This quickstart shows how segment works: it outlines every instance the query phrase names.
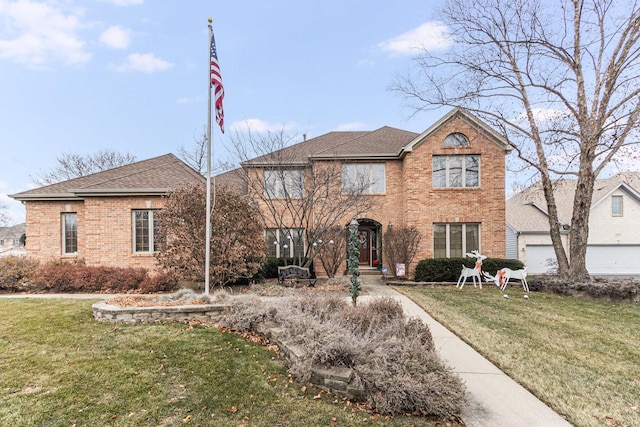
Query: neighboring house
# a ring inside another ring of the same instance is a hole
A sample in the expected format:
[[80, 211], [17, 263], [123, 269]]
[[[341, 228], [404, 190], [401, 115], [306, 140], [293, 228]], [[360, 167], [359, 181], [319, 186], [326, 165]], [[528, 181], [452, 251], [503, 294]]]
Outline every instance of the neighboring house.
[[64, 261], [83, 260], [87, 265], [156, 268], [154, 253], [156, 249], [155, 213], [164, 206], [163, 196], [170, 190], [185, 184], [204, 181], [203, 177], [172, 154], [162, 156], [19, 193], [10, 196], [23, 202], [26, 208], [26, 247], [28, 256], [41, 261]]
[[[359, 223], [358, 234], [362, 241], [369, 243], [360, 247], [360, 265], [371, 266], [376, 258], [386, 262], [380, 248], [384, 248], [384, 233], [388, 225], [416, 227], [423, 237], [415, 260], [438, 257], [463, 257], [466, 252], [477, 250], [490, 257], [505, 257], [505, 157], [512, 149], [500, 135], [467, 111], [457, 108], [448, 113], [421, 134], [385, 127], [372, 131], [331, 132], [281, 150], [289, 156], [264, 156], [244, 162], [241, 169], [216, 176], [216, 182], [233, 185], [245, 191], [261, 186], [245, 185], [239, 175], [261, 181], [262, 189], [269, 187], [275, 199], [292, 182], [299, 182], [309, 176], [311, 168], [329, 167], [329, 162], [341, 162], [342, 177], [331, 197], [339, 198], [350, 184], [361, 179], [369, 180], [367, 196], [375, 200], [375, 208], [356, 218]], [[302, 241], [303, 230], [291, 228], [283, 230], [267, 224], [265, 243], [270, 256], [296, 256], [290, 246], [285, 254], [278, 241], [282, 242], [285, 236], [292, 236], [296, 247], [313, 243]], [[272, 159], [289, 159], [288, 164], [277, 165]], [[341, 224], [346, 227], [353, 215], [346, 214]], [[274, 173], [274, 165], [286, 170]], [[320, 263], [316, 262], [316, 271], [322, 272]], [[416, 266], [406, 266], [408, 273]], [[259, 207], [265, 208], [264, 203], [258, 203]]]
[[7, 256], [22, 256], [25, 254], [24, 243], [25, 224], [23, 223], [7, 227], [0, 227], [0, 257]]
[[[589, 235], [586, 256], [586, 268], [592, 276], [640, 276], [640, 173], [627, 172], [605, 179], [598, 179], [595, 184], [589, 222]], [[519, 259], [524, 262], [530, 275], [550, 272], [557, 263], [550, 237], [547, 207], [539, 182], [512, 197], [507, 202], [507, 257]], [[560, 180], [554, 183], [554, 190], [564, 248], [568, 251], [568, 234], [570, 229], [576, 180]]]

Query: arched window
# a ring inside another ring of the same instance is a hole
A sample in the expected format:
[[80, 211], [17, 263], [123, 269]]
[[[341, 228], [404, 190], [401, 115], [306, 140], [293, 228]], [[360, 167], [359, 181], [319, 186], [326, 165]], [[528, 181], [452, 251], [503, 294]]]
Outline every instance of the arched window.
[[448, 147], [457, 147], [468, 146], [469, 142], [465, 135], [461, 133], [450, 133], [444, 140], [443, 146]]

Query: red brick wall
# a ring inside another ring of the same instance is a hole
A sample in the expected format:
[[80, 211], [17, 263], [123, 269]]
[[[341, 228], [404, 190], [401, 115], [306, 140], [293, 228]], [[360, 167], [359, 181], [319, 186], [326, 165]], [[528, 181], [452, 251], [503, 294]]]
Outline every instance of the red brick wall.
[[[460, 118], [454, 118], [436, 131], [406, 156], [402, 176], [405, 199], [404, 211], [405, 225], [415, 226], [422, 231], [423, 237], [417, 260], [433, 257], [433, 223], [481, 223], [481, 250], [484, 255], [491, 257], [504, 257], [506, 249], [505, 240], [505, 151], [489, 139], [474, 126]], [[432, 179], [432, 155], [456, 155], [459, 154], [480, 154], [480, 188], [433, 188]], [[459, 132], [468, 137], [470, 143], [468, 147], [443, 147], [444, 138], [452, 132]]]
[[[27, 252], [28, 256], [43, 262], [65, 260], [84, 260], [87, 265], [101, 265], [123, 267], [141, 267], [155, 270], [157, 266], [153, 254], [137, 254], [133, 252], [132, 209], [160, 209], [164, 202], [161, 197], [153, 197], [102, 197], [88, 198], [83, 201], [64, 202], [40, 201], [26, 201], [26, 220]], [[62, 255], [61, 214], [75, 211], [78, 215], [78, 254], [74, 256]]]
[[[505, 151], [490, 139], [475, 126], [463, 119], [456, 117], [446, 123], [410, 152], [401, 160], [386, 162], [386, 195], [375, 196], [376, 207], [361, 217], [379, 222], [382, 226], [383, 237], [389, 223], [399, 226], [415, 226], [422, 234], [421, 244], [413, 264], [406, 267], [410, 277], [417, 262], [422, 259], [433, 257], [433, 223], [480, 223], [480, 242], [482, 254], [491, 257], [504, 257], [506, 252], [505, 233], [506, 222], [505, 207]], [[433, 188], [432, 179], [432, 155], [456, 155], [458, 154], [473, 154], [480, 155], [480, 188]], [[470, 141], [469, 147], [443, 147], [443, 142], [446, 136], [454, 132], [463, 133]], [[345, 224], [351, 219], [345, 217]]]

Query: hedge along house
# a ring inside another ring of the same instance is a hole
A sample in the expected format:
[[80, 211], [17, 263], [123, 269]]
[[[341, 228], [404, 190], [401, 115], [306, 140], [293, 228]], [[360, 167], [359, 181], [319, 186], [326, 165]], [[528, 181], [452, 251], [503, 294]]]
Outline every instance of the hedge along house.
[[[511, 149], [507, 142], [496, 132], [467, 111], [456, 107], [421, 134], [387, 127], [371, 131], [332, 132], [244, 162], [239, 169], [219, 175], [216, 180], [246, 191], [266, 214], [265, 241], [269, 257], [297, 256], [314, 243], [300, 221], [295, 221], [290, 204], [305, 204], [305, 195], [314, 190], [314, 172], [321, 168], [330, 169], [339, 164], [341, 172], [332, 188], [327, 187], [325, 198], [342, 202], [354, 183], [364, 183], [361, 204], [356, 204], [343, 213], [337, 224], [346, 227], [354, 217], [359, 222], [358, 235], [361, 241], [359, 262], [361, 266], [373, 266], [380, 259], [384, 267], [384, 233], [388, 226], [416, 227], [423, 238], [414, 262], [424, 258], [459, 257], [472, 250], [479, 250], [489, 257], [505, 257], [505, 157]], [[314, 209], [305, 221], [307, 226], [313, 228], [315, 219], [327, 214], [327, 205], [319, 203], [322, 207]], [[316, 273], [323, 274], [321, 263], [315, 262]], [[281, 205], [269, 199], [283, 198]], [[409, 275], [415, 266], [405, 266]], [[295, 183], [303, 183], [297, 190]], [[300, 202], [290, 202], [297, 197]]]
[[100, 265], [104, 266], [156, 268], [155, 253], [158, 236], [154, 235], [155, 214], [164, 204], [163, 197], [172, 189], [195, 182], [205, 182], [203, 177], [171, 153], [158, 157], [19, 193], [10, 196], [24, 203], [26, 208], [26, 242], [27, 256], [43, 262], [83, 260], [87, 265]]

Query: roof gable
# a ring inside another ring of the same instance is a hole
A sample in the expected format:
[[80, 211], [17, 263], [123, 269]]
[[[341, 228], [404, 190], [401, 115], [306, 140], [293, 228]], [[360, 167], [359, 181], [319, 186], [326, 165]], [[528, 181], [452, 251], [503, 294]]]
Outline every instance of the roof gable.
[[508, 152], [512, 150], [511, 146], [502, 135], [499, 134], [489, 126], [478, 118], [462, 108], [458, 107], [452, 110], [406, 145], [403, 149], [404, 152], [410, 152], [430, 137], [430, 136], [447, 123], [457, 117], [461, 118], [488, 135], [489, 139], [499, 147]]
[[[506, 203], [506, 210], [507, 222], [518, 231], [544, 231], [549, 229], [547, 204], [543, 194], [541, 183], [537, 182], [510, 198]], [[619, 173], [613, 177], [596, 180], [591, 208], [592, 209], [607, 199], [616, 189], [622, 189], [640, 202], [640, 173], [636, 172]], [[559, 220], [563, 224], [570, 224], [573, 211], [573, 203], [577, 179], [563, 179], [554, 181], [553, 185]]]
[[107, 170], [11, 195], [14, 199], [23, 201], [28, 200], [79, 199], [89, 196], [161, 195], [181, 185], [204, 179], [201, 175], [171, 153], [161, 156]]

